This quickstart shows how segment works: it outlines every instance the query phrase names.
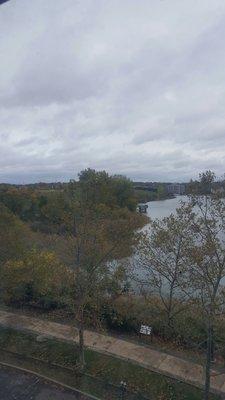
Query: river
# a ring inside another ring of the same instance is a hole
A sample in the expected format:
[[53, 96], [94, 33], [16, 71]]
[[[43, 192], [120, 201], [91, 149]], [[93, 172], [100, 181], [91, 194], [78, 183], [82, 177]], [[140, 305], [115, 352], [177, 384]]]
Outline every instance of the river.
[[[152, 219], [161, 219], [165, 217], [168, 217], [171, 213], [175, 213], [177, 207], [178, 208], [179, 207], [181, 202], [183, 201], [184, 202], [188, 200], [188, 196], [177, 196], [174, 198], [165, 200], [157, 201], [153, 201], [146, 203], [148, 204], [147, 215]], [[137, 271], [139, 270], [139, 277], [143, 278], [144, 276], [144, 272], [140, 270], [140, 266], [137, 266], [133, 268]], [[131, 257], [131, 263], [135, 266], [135, 259], [137, 256], [137, 252], [135, 256]], [[149, 227], [149, 223], [142, 229], [148, 231]], [[136, 284], [131, 283], [136, 292], [137, 289]], [[221, 282], [224, 286], [225, 284], [225, 277], [224, 277]]]
[[160, 218], [159, 219], [169, 216], [172, 212], [173, 214], [180, 205], [180, 202], [183, 201], [187, 200], [187, 196], [175, 196], [177, 197], [171, 199], [163, 200], [152, 201], [147, 203], [148, 206], [147, 215], [152, 219]]
[[[148, 207], [147, 212], [147, 216], [151, 218], [152, 220], [157, 219], [161, 219], [165, 217], [168, 217], [171, 213], [175, 213], [176, 210], [180, 205], [182, 201], [184, 202], [188, 200], [187, 196], [177, 196], [171, 199], [151, 201], [147, 203]], [[132, 266], [133, 264], [133, 269], [132, 274], [135, 271], [136, 278], [143, 280], [147, 271], [142, 270], [138, 264], [137, 259], [138, 261], [138, 253], [136, 253], [129, 259]], [[131, 286], [136, 293], [140, 292], [139, 291], [139, 285], [131, 278], [130, 282]], [[147, 224], [142, 229], [142, 231], [148, 231], [151, 225]]]

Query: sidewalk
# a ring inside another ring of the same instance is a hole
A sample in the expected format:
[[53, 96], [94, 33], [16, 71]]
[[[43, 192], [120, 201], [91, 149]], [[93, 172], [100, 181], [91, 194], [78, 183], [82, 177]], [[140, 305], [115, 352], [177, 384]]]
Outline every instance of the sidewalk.
[[[199, 386], [203, 385], [204, 381], [204, 372], [202, 366], [177, 357], [126, 341], [90, 331], [85, 331], [84, 338], [86, 346], [100, 352], [106, 353], [135, 362], [153, 371], [156, 371], [168, 376]], [[51, 336], [55, 338], [78, 342], [78, 331], [70, 326], [26, 316], [0, 310], [0, 325], [22, 330], [28, 330], [36, 333], [40, 335], [44, 335]], [[211, 388], [225, 395], [225, 373], [216, 375], [218, 371], [212, 371], [211, 384]]]

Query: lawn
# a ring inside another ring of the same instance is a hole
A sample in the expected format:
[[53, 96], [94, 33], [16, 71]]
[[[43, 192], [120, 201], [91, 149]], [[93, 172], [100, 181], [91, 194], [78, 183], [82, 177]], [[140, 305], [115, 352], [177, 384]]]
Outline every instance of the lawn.
[[[127, 386], [130, 393], [124, 399], [142, 399], [141, 395], [148, 399], [161, 400], [200, 400], [204, 397], [201, 390], [192, 386], [166, 377], [148, 370], [135, 364], [102, 354], [87, 349], [85, 353], [86, 363], [85, 375], [76, 374], [74, 370], [77, 360], [78, 351], [77, 346], [67, 342], [50, 339], [43, 342], [39, 342], [34, 334], [20, 332], [10, 329], [6, 329], [0, 328], [0, 348], [4, 350], [0, 354], [0, 359], [6, 356], [5, 350], [27, 356], [26, 360], [20, 359], [20, 364], [24, 364], [27, 368], [32, 366], [38, 368], [38, 372], [49, 374], [49, 365], [56, 364], [65, 367], [64, 369], [55, 367], [51, 367], [51, 372], [58, 380], [58, 377], [65, 382], [97, 396], [103, 399], [118, 399], [120, 395], [120, 391], [119, 387], [121, 380], [127, 382]], [[212, 395], [210, 400], [219, 400], [218, 396]], [[132, 396], [132, 391], [140, 394]], [[37, 360], [31, 365], [33, 358]], [[45, 362], [38, 364], [38, 360]]]

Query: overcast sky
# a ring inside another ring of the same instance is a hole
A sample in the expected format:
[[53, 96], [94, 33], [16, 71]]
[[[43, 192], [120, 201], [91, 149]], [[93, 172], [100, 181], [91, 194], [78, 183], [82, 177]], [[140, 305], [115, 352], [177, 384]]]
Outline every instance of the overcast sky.
[[0, 6], [0, 181], [20, 182], [67, 180], [75, 177], [79, 171], [87, 167], [106, 170], [110, 173], [120, 173], [137, 180], [183, 181], [195, 177], [204, 169], [211, 169], [221, 176], [225, 170], [225, 0], [12, 0]]

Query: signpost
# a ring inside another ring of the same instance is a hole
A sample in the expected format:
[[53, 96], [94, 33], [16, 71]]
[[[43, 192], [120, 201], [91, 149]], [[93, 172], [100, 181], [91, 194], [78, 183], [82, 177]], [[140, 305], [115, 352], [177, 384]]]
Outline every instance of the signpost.
[[149, 340], [146, 340], [150, 338], [151, 343], [152, 341], [152, 327], [147, 325], [141, 325], [140, 328], [139, 332], [142, 336], [143, 335], [147, 336], [145, 341], [146, 341], [148, 344]]
[[145, 335], [149, 335], [149, 337], [152, 333], [152, 327], [151, 327], [147, 325], [141, 325], [140, 329], [140, 333]]

